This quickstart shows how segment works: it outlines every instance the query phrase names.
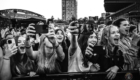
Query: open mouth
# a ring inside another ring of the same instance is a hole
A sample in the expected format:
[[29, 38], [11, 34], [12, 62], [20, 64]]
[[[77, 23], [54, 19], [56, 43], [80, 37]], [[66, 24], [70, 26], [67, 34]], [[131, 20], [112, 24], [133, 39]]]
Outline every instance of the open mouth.
[[119, 38], [115, 38], [114, 41], [116, 43], [120, 42], [119, 41]]
[[23, 46], [21, 46], [20, 49], [23, 50], [26, 48]]
[[125, 30], [128, 34], [129, 30], [128, 29]]

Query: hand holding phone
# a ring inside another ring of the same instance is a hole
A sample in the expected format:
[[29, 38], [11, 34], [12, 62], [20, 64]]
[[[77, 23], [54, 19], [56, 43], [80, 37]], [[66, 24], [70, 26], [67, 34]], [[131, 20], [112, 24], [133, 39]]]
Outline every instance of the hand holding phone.
[[5, 48], [5, 55], [9, 57], [12, 55], [17, 53], [17, 47], [15, 41], [15, 39], [8, 39], [7, 42], [6, 46], [7, 45]]
[[70, 33], [73, 34], [78, 34], [79, 32], [78, 26], [78, 22], [76, 21], [72, 21], [74, 22], [71, 22], [68, 28]]
[[35, 26], [36, 33], [48, 33], [48, 26], [46, 25], [35, 25], [34, 28]]

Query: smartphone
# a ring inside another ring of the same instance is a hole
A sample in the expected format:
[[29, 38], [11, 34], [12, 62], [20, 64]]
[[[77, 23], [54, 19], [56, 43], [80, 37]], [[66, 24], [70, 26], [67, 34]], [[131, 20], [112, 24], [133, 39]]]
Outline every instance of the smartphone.
[[35, 26], [36, 33], [48, 33], [48, 26], [46, 25], [35, 25], [34, 28]]
[[7, 42], [9, 50], [12, 50], [13, 47], [16, 47], [16, 44], [15, 39], [8, 39]]
[[97, 63], [99, 59], [100, 54], [104, 54], [105, 50], [103, 46], [95, 46], [90, 48], [94, 49], [93, 50], [92, 54], [93, 52], [93, 54], [91, 59], [89, 60], [93, 63]]

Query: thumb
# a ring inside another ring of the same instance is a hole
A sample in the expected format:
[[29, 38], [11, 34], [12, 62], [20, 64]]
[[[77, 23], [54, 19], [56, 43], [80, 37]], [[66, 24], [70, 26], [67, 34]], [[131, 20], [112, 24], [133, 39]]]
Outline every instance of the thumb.
[[111, 69], [110, 67], [107, 71], [106, 69], [106, 72], [110, 71]]

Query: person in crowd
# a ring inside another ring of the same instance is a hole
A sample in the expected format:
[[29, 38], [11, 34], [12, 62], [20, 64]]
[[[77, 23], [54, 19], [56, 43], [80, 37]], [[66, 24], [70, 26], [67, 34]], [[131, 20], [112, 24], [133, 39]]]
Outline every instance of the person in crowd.
[[[109, 29], [103, 29], [106, 30], [102, 32], [107, 34], [105, 35], [107, 36], [103, 36], [105, 39], [106, 37], [107, 43], [104, 43], [104, 45], [96, 46], [93, 47], [91, 46], [95, 44], [91, 43], [90, 43], [88, 47], [86, 49], [86, 55], [88, 58], [88, 60], [94, 64], [96, 64], [96, 67], [98, 67], [98, 71], [103, 72], [105, 72], [106, 70], [107, 74], [107, 78], [112, 80], [113, 79], [114, 79], [118, 71], [122, 71], [123, 66], [124, 62], [123, 53], [119, 48], [119, 43], [120, 35], [118, 27], [113, 25], [111, 25], [107, 27]], [[104, 40], [103, 38], [102, 40]]]
[[104, 37], [108, 35], [107, 32], [109, 28], [108, 27], [110, 26], [106, 26], [103, 30], [102, 33], [101, 40], [99, 44], [101, 44], [98, 46], [106, 46], [108, 43], [108, 41], [106, 37]]
[[137, 52], [138, 50], [139, 46], [138, 48], [137, 44], [140, 39], [140, 37], [137, 32], [137, 27], [135, 25], [131, 25], [129, 31], [129, 36], [130, 42], [132, 46], [132, 48], [134, 48]]
[[120, 34], [120, 41], [121, 49], [123, 52], [124, 59], [125, 61], [124, 68], [122, 69], [127, 70], [132, 70], [136, 69], [137, 62], [136, 64], [135, 61], [138, 62], [135, 60], [137, 60], [136, 56], [136, 52], [135, 49], [132, 48], [130, 39], [129, 38], [129, 27], [130, 29], [129, 21], [125, 19], [121, 18], [117, 20], [112, 23], [117, 26], [119, 28], [121, 36]]
[[70, 44], [68, 52], [68, 60], [69, 58], [68, 63], [69, 61], [68, 66], [68, 72], [95, 72], [96, 71], [94, 65], [90, 62], [88, 62], [88, 67], [85, 67], [84, 65], [83, 56], [80, 46], [79, 48], [78, 39], [78, 32], [79, 34], [78, 30], [79, 31], [77, 27], [79, 26], [75, 25], [72, 25], [77, 23], [78, 22], [72, 21], [69, 26], [69, 30], [71, 34], [70, 41], [71, 44]]
[[2, 48], [2, 52], [1, 50], [2, 54], [1, 52], [2, 56], [0, 57], [3, 57], [2, 62], [3, 60], [2, 65], [2, 66], [0, 74], [0, 80], [11, 80], [12, 76], [11, 69], [12, 62], [11, 64], [11, 56], [17, 53], [17, 48], [15, 43], [14, 42], [14, 38], [12, 34], [10, 33], [9, 33], [5, 36], [6, 37], [2, 39], [0, 43], [0, 47]]
[[58, 73], [62, 71], [60, 71], [60, 67], [58, 61], [58, 60], [61, 61], [63, 61], [65, 57], [65, 55], [63, 51], [61, 44], [60, 46], [55, 37], [55, 35], [54, 33], [56, 33], [50, 29], [47, 34], [45, 34], [41, 35], [40, 39], [40, 43], [38, 51], [35, 51], [33, 52], [31, 44], [29, 38], [30, 40], [29, 36], [34, 35], [36, 34], [33, 34], [35, 31], [33, 26], [28, 26], [26, 32], [27, 35], [25, 43], [27, 44], [25, 45], [27, 49], [27, 51], [26, 49], [28, 55], [31, 59], [35, 61], [37, 68], [37, 74], [42, 75], [44, 75], [48, 73]]
[[[87, 46], [87, 41], [88, 41], [89, 36], [93, 33], [88, 33], [88, 31], [86, 26], [86, 24], [83, 24], [83, 25], [79, 25], [80, 26], [79, 32], [80, 34], [78, 35], [78, 43], [80, 48], [82, 52], [82, 55], [85, 56], [85, 50]], [[85, 67], [88, 67], [87, 59], [85, 57], [83, 57], [84, 65]], [[87, 33], [88, 33], [88, 34]]]
[[65, 54], [65, 58], [64, 58], [63, 62], [60, 62], [61, 70], [63, 72], [67, 72], [68, 70], [68, 46], [66, 42], [66, 39], [64, 38], [66, 38], [64, 33], [62, 29], [57, 29], [56, 31], [55, 29], [56, 40], [58, 41], [59, 45], [61, 45]]
[[35, 66], [36, 67], [33, 61], [27, 56], [26, 52], [25, 41], [26, 37], [22, 36], [17, 36], [15, 39], [17, 47], [18, 47], [17, 53], [11, 57], [11, 61], [12, 65], [11, 66], [12, 76], [31, 76], [35, 75], [36, 70]]
[[[37, 51], [39, 47], [39, 44], [40, 38], [39, 34], [38, 34], [34, 32], [32, 33], [36, 35], [33, 35], [29, 36], [32, 47], [34, 51]], [[35, 24], [33, 23], [31, 23], [27, 26], [34, 26]], [[39, 24], [40, 23], [37, 24], [38, 26]], [[33, 30], [35, 30], [34, 28]], [[26, 33], [26, 29], [25, 32]], [[24, 36], [25, 36], [25, 35], [24, 34]], [[26, 36], [27, 36], [28, 35], [26, 35]]]
[[[1, 74], [1, 70], [3, 65], [3, 52], [1, 46], [0, 49], [0, 72]], [[0, 79], [1, 79], [1, 78], [0, 77]]]
[[25, 29], [21, 29], [20, 31], [20, 35], [16, 35], [18, 36], [21, 36], [26, 37], [26, 30]]
[[102, 33], [105, 26], [104, 24], [100, 25], [99, 25], [97, 33], [98, 42], [97, 45], [101, 45], [100, 42], [101, 44]]
[[5, 33], [10, 30], [9, 29], [8, 27], [4, 27], [1, 31], [1, 37], [4, 38], [5, 37]]

